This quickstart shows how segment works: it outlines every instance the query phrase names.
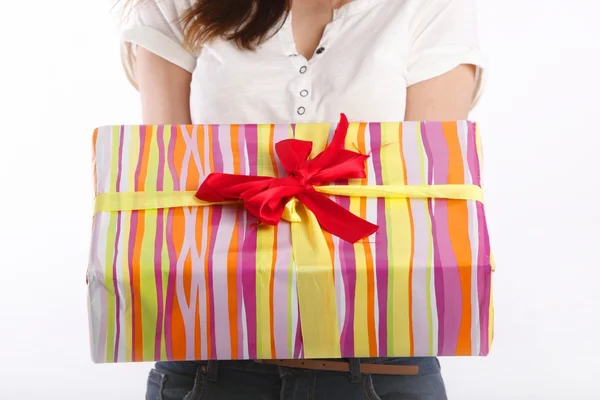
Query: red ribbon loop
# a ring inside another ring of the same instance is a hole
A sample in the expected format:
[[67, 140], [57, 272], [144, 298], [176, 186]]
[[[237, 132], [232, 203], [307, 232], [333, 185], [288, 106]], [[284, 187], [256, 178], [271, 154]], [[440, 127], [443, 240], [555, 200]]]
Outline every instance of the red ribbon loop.
[[309, 159], [313, 143], [296, 139], [288, 139], [276, 143], [275, 149], [279, 159], [288, 174], [288, 177], [279, 178], [218, 173], [211, 173], [202, 184], [196, 194], [197, 199], [210, 202], [242, 201], [248, 212], [257, 218], [259, 222], [274, 225], [279, 223], [287, 203], [294, 197], [312, 211], [321, 227], [332, 234], [352, 243], [372, 234], [377, 230], [378, 226], [366, 221], [315, 190], [313, 186], [325, 186], [338, 179], [365, 179], [365, 161], [369, 156], [344, 149], [345, 140], [349, 124], [346, 116], [342, 114], [340, 122], [330, 144], [313, 159]]

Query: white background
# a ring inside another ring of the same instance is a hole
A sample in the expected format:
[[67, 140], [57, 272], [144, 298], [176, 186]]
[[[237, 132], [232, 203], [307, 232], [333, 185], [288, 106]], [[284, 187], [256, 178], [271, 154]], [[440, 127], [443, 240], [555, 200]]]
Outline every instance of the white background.
[[[484, 136], [487, 206], [493, 249], [496, 254], [496, 339], [490, 357], [482, 359], [443, 359], [443, 368], [451, 400], [534, 399], [600, 399], [600, 299], [600, 264], [596, 247], [600, 242], [600, 163], [597, 158], [600, 147], [600, 3], [595, 0], [480, 0], [481, 41], [490, 63], [487, 91], [471, 118], [480, 122]], [[120, 66], [117, 36], [105, 1], [57, 0], [3, 1], [0, 22], [0, 399], [142, 399], [149, 364], [92, 365], [88, 348], [85, 276], [92, 214], [91, 133], [96, 125], [140, 122], [139, 98], [126, 80]]]

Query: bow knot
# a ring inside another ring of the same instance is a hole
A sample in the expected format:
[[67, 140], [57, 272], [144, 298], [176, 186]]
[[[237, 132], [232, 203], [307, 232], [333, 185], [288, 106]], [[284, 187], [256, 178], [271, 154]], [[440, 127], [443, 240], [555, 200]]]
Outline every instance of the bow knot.
[[365, 161], [369, 156], [344, 149], [345, 140], [349, 124], [346, 118], [343, 114], [330, 144], [314, 158], [310, 159], [313, 143], [296, 139], [288, 139], [276, 143], [275, 149], [279, 159], [288, 175], [281, 178], [258, 176], [249, 176], [219, 173], [211, 173], [202, 184], [196, 194], [197, 199], [211, 202], [242, 201], [248, 212], [257, 218], [259, 222], [275, 225], [285, 216], [288, 221], [298, 221], [297, 216], [289, 216], [290, 212], [294, 214], [296, 200], [311, 210], [323, 229], [349, 242], [353, 243], [375, 232], [378, 227], [352, 213], [324, 195], [316, 191], [314, 187], [327, 185], [338, 179], [365, 179]]

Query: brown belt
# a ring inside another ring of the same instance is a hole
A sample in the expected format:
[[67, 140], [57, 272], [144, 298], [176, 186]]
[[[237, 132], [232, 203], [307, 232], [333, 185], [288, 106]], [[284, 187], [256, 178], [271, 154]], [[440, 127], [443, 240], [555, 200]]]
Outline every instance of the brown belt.
[[[350, 372], [350, 365], [348, 362], [323, 360], [256, 360], [257, 363], [277, 365], [290, 368], [294, 368], [329, 371]], [[420, 368], [416, 365], [401, 366], [397, 365], [384, 365], [380, 364], [360, 363], [360, 372], [363, 374], [388, 375], [417, 375]]]

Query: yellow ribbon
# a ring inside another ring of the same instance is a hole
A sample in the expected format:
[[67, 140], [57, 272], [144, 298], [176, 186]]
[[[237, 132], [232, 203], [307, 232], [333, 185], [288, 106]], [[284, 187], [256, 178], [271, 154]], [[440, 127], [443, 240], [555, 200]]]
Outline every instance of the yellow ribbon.
[[[475, 185], [451, 184], [447, 185], [379, 185], [375, 186], [343, 185], [317, 186], [314, 190], [327, 195], [372, 198], [435, 198], [482, 201], [482, 191], [480, 187]], [[197, 199], [194, 191], [164, 192], [146, 192], [115, 192], [98, 194], [95, 199], [94, 208], [94, 213], [105, 212], [145, 210], [170, 208], [236, 204], [242, 204], [238, 202], [207, 202]], [[284, 219], [290, 222], [300, 222], [298, 215], [294, 212], [295, 198], [287, 204], [284, 214]]]
[[[291, 232], [293, 252], [296, 267], [297, 287], [304, 353], [305, 358], [341, 358], [341, 352], [333, 276], [333, 267], [327, 243], [320, 226], [314, 214], [294, 198], [286, 205], [282, 218], [291, 223]], [[349, 185], [335, 185], [315, 187], [317, 191], [327, 195], [378, 198], [438, 198], [482, 201], [482, 190], [478, 185], [383, 185], [371, 186]], [[226, 202], [212, 203], [199, 200], [194, 196], [196, 192], [188, 191], [179, 192], [137, 192], [105, 193], [95, 196], [94, 213], [185, 207], [193, 207], [230, 204], [237, 202]]]

